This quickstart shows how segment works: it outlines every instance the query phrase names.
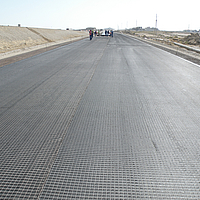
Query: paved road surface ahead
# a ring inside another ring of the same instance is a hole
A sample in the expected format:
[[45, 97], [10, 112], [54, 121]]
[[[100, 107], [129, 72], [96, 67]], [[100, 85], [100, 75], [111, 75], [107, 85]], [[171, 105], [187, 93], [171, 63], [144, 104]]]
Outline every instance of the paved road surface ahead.
[[115, 34], [114, 38], [100, 37], [90, 41], [86, 39], [0, 68], [0, 189], [0, 199], [132, 199], [200, 199], [200, 193], [200, 79], [200, 70], [198, 66], [156, 48], [123, 35]]

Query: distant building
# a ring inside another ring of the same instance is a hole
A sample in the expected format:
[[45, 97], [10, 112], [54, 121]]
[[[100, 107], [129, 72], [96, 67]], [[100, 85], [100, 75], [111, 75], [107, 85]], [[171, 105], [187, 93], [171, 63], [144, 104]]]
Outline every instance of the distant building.
[[147, 27], [146, 26], [145, 31], [158, 31], [158, 28], [152, 27]]
[[[196, 30], [192, 30], [186, 29], [188, 30], [184, 30], [183, 32], [192, 33], [198, 33], [198, 31]], [[200, 31], [200, 30], [199, 29], [199, 31]]]
[[97, 28], [95, 27], [87, 27], [86, 29], [87, 31], [91, 30], [95, 30]]
[[131, 29], [128, 30], [137, 31], [142, 31], [144, 29], [141, 27], [135, 27]]
[[109, 27], [110, 28], [105, 28], [105, 30], [115, 30], [113, 28]]

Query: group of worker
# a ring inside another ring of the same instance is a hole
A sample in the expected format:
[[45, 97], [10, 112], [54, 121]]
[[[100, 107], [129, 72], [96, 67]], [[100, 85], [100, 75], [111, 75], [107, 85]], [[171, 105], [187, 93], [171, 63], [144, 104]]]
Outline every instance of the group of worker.
[[[95, 38], [97, 35], [100, 35], [100, 32], [95, 30], [96, 31], [90, 30], [89, 31], [89, 36], [91, 41], [93, 37], [93, 34], [95, 34]], [[113, 30], [109, 31], [110, 30], [105, 30], [105, 36], [109, 36], [113, 37]]]
[[113, 30], [109, 31], [110, 30], [105, 30], [105, 36], [109, 36], [113, 37]]

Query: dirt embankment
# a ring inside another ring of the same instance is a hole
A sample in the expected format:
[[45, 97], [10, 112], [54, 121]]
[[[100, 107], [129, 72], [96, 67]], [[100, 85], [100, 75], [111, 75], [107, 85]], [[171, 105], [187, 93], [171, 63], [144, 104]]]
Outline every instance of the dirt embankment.
[[179, 42], [187, 45], [200, 45], [200, 37], [198, 33], [192, 33], [192, 34], [185, 37], [179, 40]]
[[193, 33], [175, 32], [160, 31], [150, 32], [144, 31], [138, 32], [127, 30], [123, 33], [128, 33], [128, 34], [137, 36], [147, 40], [158, 41], [162, 43], [170, 45], [174, 45], [174, 42], [177, 42], [186, 45], [194, 46], [197, 48], [199, 47], [200, 49], [200, 37], [198, 33]]
[[82, 37], [86, 37], [88, 34], [87, 32], [83, 31], [60, 30], [56, 29], [46, 29], [36, 28], [18, 27], [4, 26], [0, 26], [0, 53], [4, 53], [15, 50], [20, 49], [24, 49], [26, 48], [49, 43], [60, 42], [74, 38]]

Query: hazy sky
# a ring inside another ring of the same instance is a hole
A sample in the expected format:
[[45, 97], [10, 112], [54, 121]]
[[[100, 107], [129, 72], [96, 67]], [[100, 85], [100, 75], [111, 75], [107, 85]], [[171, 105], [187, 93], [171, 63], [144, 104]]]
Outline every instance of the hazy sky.
[[104, 28], [111, 27], [115, 29], [130, 28], [138, 26], [147, 27], [155, 27], [156, 15], [157, 13], [157, 27], [161, 30], [174, 30], [195, 29], [200, 30], [200, 20], [199, 16], [200, 0], [191, 0], [187, 1], [179, 0], [0, 0], [0, 6], [1, 10], [0, 15], [0, 25], [12, 25], [16, 26], [19, 24], [24, 27], [32, 27], [55, 28], [63, 29], [70, 28], [77, 29], [92, 26], [99, 28]]

